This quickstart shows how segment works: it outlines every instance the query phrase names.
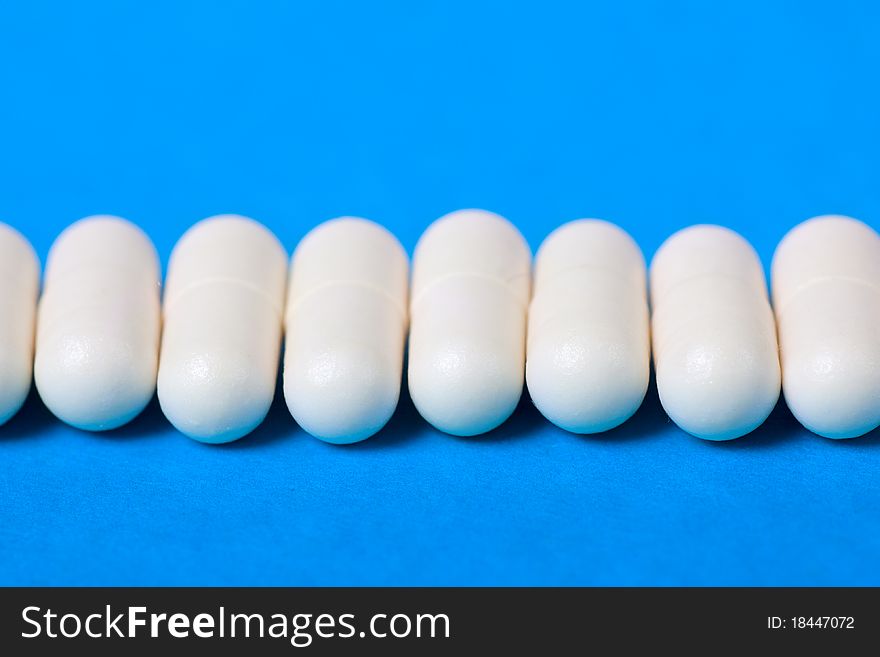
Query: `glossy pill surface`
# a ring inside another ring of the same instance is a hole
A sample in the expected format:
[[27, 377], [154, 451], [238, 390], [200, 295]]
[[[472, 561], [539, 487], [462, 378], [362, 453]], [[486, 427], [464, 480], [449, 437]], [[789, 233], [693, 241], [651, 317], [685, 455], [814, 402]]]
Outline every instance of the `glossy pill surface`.
[[545, 417], [562, 428], [577, 433], [593, 433], [605, 431], [622, 423], [638, 409], [645, 395], [649, 381], [650, 345], [645, 262], [638, 246], [627, 233], [610, 223], [598, 220], [577, 220], [564, 225], [546, 237], [535, 258], [534, 289], [529, 315], [526, 379], [530, 397]]
[[785, 400], [796, 418], [809, 430], [828, 438], [849, 438], [863, 435], [880, 425], [880, 235], [864, 223], [844, 216], [825, 216], [811, 219], [793, 228], [777, 247], [772, 264], [772, 291], [779, 332]]
[[34, 373], [36, 386], [45, 405], [60, 419], [78, 428], [95, 431], [112, 429], [125, 424], [139, 414], [151, 399], [155, 390], [160, 333], [160, 268], [155, 248], [145, 233], [129, 221], [113, 216], [95, 216], [78, 221], [61, 233], [49, 251], [44, 280], [44, 289], [39, 306]]
[[408, 258], [402, 246], [392, 234], [377, 224], [360, 218], [344, 217], [325, 222], [310, 232], [297, 247], [292, 258], [285, 323], [284, 392], [287, 404], [297, 423], [314, 436], [331, 443], [353, 443], [369, 437], [381, 429], [395, 412], [400, 392], [407, 324]]
[[0, 223], [0, 426], [10, 419], [24, 403], [31, 386], [34, 351], [34, 333], [40, 273], [39, 261], [32, 247], [20, 233], [5, 224]]
[[775, 406], [780, 392], [780, 371], [774, 319], [767, 295], [763, 269], [756, 253], [749, 243], [735, 232], [719, 226], [696, 225], [675, 233], [660, 248], [652, 261], [650, 275], [654, 359], [659, 397], [666, 412], [678, 426], [697, 437], [713, 440], [728, 440], [747, 434], [762, 424]]
[[208, 443], [223, 443], [238, 439], [252, 431], [263, 421], [273, 400], [279, 362], [288, 255], [275, 236], [260, 223], [232, 214], [205, 219], [187, 231], [176, 244], [169, 261], [163, 310], [164, 328], [158, 380], [158, 395], [163, 412], [176, 428], [191, 438]]
[[522, 393], [525, 361], [526, 318], [530, 292], [531, 253], [525, 240], [513, 225], [499, 215], [479, 210], [465, 210], [452, 213], [435, 221], [421, 237], [414, 252], [411, 299], [408, 380], [411, 397], [420, 414], [435, 427], [450, 434], [465, 436], [481, 434], [499, 426], [514, 410]]

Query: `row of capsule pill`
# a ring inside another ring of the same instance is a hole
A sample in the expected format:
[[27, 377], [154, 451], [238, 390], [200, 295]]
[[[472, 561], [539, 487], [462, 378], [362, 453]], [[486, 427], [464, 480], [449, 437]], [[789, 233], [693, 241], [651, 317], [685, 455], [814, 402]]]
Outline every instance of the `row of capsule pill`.
[[778, 247], [772, 266], [772, 311], [761, 264], [751, 245], [734, 232], [718, 226], [696, 225], [672, 235], [656, 253], [650, 269], [650, 313], [645, 262], [637, 244], [622, 229], [601, 220], [575, 220], [555, 230], [538, 249], [533, 273], [530, 249], [515, 227], [497, 214], [471, 210], [449, 214], [428, 227], [414, 251], [411, 284], [407, 255], [395, 237], [377, 224], [358, 218], [338, 218], [316, 227], [298, 244], [288, 269], [285, 248], [263, 225], [239, 216], [205, 219], [186, 232], [172, 251], [161, 306], [158, 256], [148, 237], [134, 225], [116, 217], [90, 217], [64, 230], [49, 252], [38, 310], [39, 262], [21, 235], [0, 223], [0, 424], [17, 412], [33, 380], [44, 403], [58, 417], [79, 429], [106, 430], [127, 423], [145, 407], [156, 389], [163, 412], [178, 430], [202, 442], [221, 443], [241, 438], [262, 422], [272, 401], [284, 332], [283, 392], [292, 415], [305, 430], [331, 443], [350, 443], [370, 437], [388, 421], [398, 403], [408, 333], [410, 395], [421, 416], [440, 430], [457, 435], [478, 435], [499, 426], [514, 411], [525, 381], [535, 406], [553, 423], [575, 433], [597, 433], [620, 425], [638, 409], [647, 391], [652, 346], [659, 396], [664, 409], [681, 428], [703, 439], [724, 440], [739, 437], [761, 425], [776, 404], [782, 387], [792, 413], [810, 430], [835, 439], [862, 435], [880, 424], [880, 237], [867, 225], [846, 217], [815, 217], [792, 230]]

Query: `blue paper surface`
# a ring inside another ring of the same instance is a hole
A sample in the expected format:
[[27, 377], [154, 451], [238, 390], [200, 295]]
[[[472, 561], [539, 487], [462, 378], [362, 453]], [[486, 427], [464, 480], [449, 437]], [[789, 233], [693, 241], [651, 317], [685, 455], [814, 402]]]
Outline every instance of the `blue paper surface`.
[[[789, 228], [812, 215], [845, 212], [880, 228], [880, 4], [868, 2], [609, 2], [605, 3], [409, 2], [204, 2], [13, 2], [0, 5], [0, 219], [24, 231], [43, 258], [56, 235], [75, 219], [98, 212], [123, 215], [147, 229], [165, 260], [178, 237], [196, 220], [221, 212], [245, 213], [269, 225], [290, 249], [316, 223], [342, 214], [364, 215], [389, 227], [411, 251], [421, 231], [439, 215], [463, 207], [484, 207], [511, 218], [535, 248], [553, 228], [570, 219], [595, 215], [618, 223], [634, 236], [649, 257], [675, 229], [710, 221], [741, 231], [768, 264], [774, 247]], [[635, 418], [603, 436], [580, 437], [555, 429], [525, 400], [507, 425], [481, 438], [459, 439], [437, 433], [421, 421], [406, 395], [390, 425], [368, 442], [344, 448], [323, 444], [298, 429], [280, 398], [257, 433], [225, 448], [196, 444], [172, 430], [155, 404], [129, 427], [97, 436], [57, 422], [35, 397], [0, 433], [0, 584], [214, 585], [510, 584], [880, 584], [880, 435], [835, 443], [802, 430], [783, 404], [756, 433], [726, 445], [703, 442], [681, 432], [665, 418], [653, 389]]]

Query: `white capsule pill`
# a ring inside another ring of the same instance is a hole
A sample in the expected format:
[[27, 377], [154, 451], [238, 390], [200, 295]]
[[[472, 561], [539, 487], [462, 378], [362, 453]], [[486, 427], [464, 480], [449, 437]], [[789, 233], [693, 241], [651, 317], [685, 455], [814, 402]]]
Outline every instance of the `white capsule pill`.
[[410, 316], [408, 380], [411, 397], [420, 414], [435, 427], [450, 434], [468, 436], [487, 432], [504, 422], [514, 410], [522, 393], [525, 357], [526, 316], [530, 292], [531, 255], [528, 245], [514, 226], [498, 215], [478, 210], [465, 210], [450, 214], [434, 222], [421, 237], [414, 253]]
[[95, 431], [112, 429], [127, 423], [140, 413], [150, 400], [155, 390], [160, 330], [160, 269], [156, 250], [147, 235], [132, 223], [118, 217], [95, 216], [78, 221], [61, 233], [49, 251], [44, 280], [44, 289], [39, 306], [34, 374], [37, 389], [45, 405], [60, 419], [78, 428]]
[[880, 425], [880, 235], [868, 226], [854, 219], [841, 216], [825, 216], [811, 219], [792, 229], [778, 246], [772, 262], [772, 292], [779, 332], [785, 400], [796, 418], [809, 430], [828, 438], [849, 438], [863, 435]]
[[777, 403], [780, 389], [780, 371], [774, 320], [767, 295], [763, 268], [753, 248], [737, 233], [719, 226], [699, 225], [679, 231], [663, 243], [652, 262], [650, 275], [654, 361], [660, 402], [672, 420], [687, 432], [704, 439], [727, 440], [745, 435], [762, 424]]
[[535, 261], [534, 290], [529, 315], [526, 379], [531, 398], [543, 415], [561, 428], [577, 433], [596, 433], [615, 427], [630, 417], [640, 406], [649, 384], [650, 345], [645, 263], [640, 249], [627, 233], [610, 223], [598, 220], [580, 220], [568, 223], [551, 233], [539, 248]]
[[384, 426], [393, 414], [399, 400], [407, 322], [408, 259], [402, 246], [392, 234], [377, 224], [360, 218], [344, 217], [326, 222], [314, 229], [301, 241], [292, 258], [286, 313], [286, 337], [284, 363], [284, 393], [289, 410], [300, 426], [313, 435], [328, 442], [340, 444], [357, 442], [371, 436]]
[[174, 426], [189, 437], [208, 443], [230, 442], [248, 434], [264, 420], [273, 400], [279, 362], [288, 256], [278, 239], [262, 225], [245, 217], [226, 215], [206, 219], [189, 229], [176, 244], [169, 261], [163, 310], [164, 328], [158, 380], [158, 396], [163, 412]]
[[31, 386], [34, 347], [35, 322], [40, 272], [39, 262], [32, 247], [22, 235], [7, 225], [0, 223], [0, 425], [4, 424], [19, 410], [26, 398]]

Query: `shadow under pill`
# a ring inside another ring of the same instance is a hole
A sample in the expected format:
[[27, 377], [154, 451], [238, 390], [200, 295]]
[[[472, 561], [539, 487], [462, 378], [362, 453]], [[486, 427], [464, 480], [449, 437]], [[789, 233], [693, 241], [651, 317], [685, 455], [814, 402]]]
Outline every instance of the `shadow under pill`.
[[548, 422], [534, 405], [527, 391], [524, 387], [519, 403], [510, 417], [500, 426], [484, 434], [471, 437], [452, 437], [456, 439], [488, 444], [519, 441], [537, 436], [541, 427], [548, 426]]
[[652, 370], [645, 399], [633, 416], [619, 426], [598, 434], [578, 434], [586, 440], [598, 440], [612, 442], [621, 442], [642, 441], [657, 437], [663, 432], [675, 426], [662, 407], [657, 389], [654, 375]]
[[735, 450], [742, 450], [770, 448], [810, 434], [797, 420], [790, 412], [781, 395], [776, 406], [762, 425], [750, 433], [737, 439], [725, 441], [701, 441], [713, 448]]
[[207, 447], [217, 449], [256, 449], [271, 445], [283, 440], [292, 438], [299, 433], [304, 433], [294, 420], [290, 413], [284, 398], [281, 374], [280, 373], [276, 386], [275, 394], [271, 405], [263, 422], [251, 433], [235, 441], [217, 445], [206, 445]]
[[430, 428], [421, 417], [411, 400], [405, 378], [404, 380], [398, 404], [394, 413], [389, 421], [379, 432], [367, 439], [344, 447], [363, 450], [380, 449], [405, 445]]
[[0, 427], [0, 443], [7, 440], [17, 440], [38, 437], [59, 426], [60, 422], [43, 404], [33, 384], [21, 409], [4, 425]]
[[864, 435], [858, 437], [846, 439], [830, 439], [817, 436], [812, 436], [818, 439], [822, 440], [830, 445], [832, 449], [880, 449], [880, 426]]
[[374, 435], [362, 441], [348, 445], [340, 445], [339, 447], [362, 450], [383, 449], [405, 445], [421, 434], [432, 429], [420, 415], [413, 402], [409, 393], [408, 376], [408, 344], [404, 355], [400, 393], [397, 406], [392, 416], [384, 427]]
[[106, 431], [94, 432], [82, 431], [82, 433], [111, 440], [134, 440], [154, 438], [161, 436], [173, 428], [164, 416], [155, 393], [151, 400], [141, 413], [130, 422], [118, 428]]
[[292, 437], [298, 433], [303, 433], [290, 414], [284, 397], [283, 386], [284, 353], [287, 345], [283, 343], [279, 358], [274, 395], [271, 405], [262, 423], [249, 434], [237, 440], [228, 443], [216, 444], [203, 444], [202, 446], [211, 449], [236, 450], [258, 449]]
[[369, 450], [396, 447], [410, 443], [415, 439], [433, 432], [445, 439], [471, 442], [490, 443], [505, 442], [525, 438], [533, 434], [542, 423], [546, 422], [532, 403], [525, 389], [512, 415], [500, 426], [487, 433], [469, 437], [455, 436], [441, 432], [433, 427], [421, 417], [412, 400], [409, 393], [406, 362], [405, 362], [399, 402], [394, 414], [386, 426], [375, 435], [363, 441], [342, 447], [353, 449]]

